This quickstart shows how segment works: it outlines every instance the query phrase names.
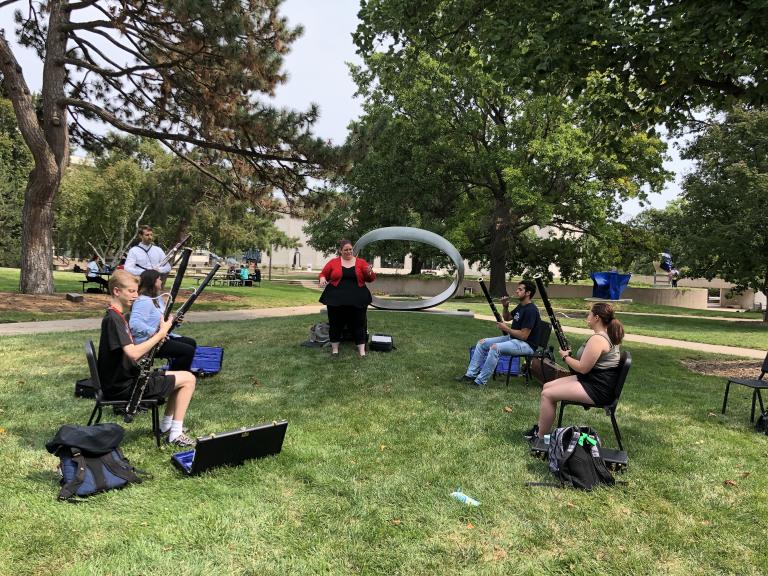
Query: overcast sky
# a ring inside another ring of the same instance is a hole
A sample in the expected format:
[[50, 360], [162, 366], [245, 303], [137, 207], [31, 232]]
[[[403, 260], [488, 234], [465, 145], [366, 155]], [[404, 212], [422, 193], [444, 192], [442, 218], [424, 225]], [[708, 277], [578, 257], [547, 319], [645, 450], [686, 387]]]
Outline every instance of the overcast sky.
[[[347, 62], [360, 63], [350, 36], [357, 24], [358, 0], [286, 0], [283, 5], [283, 12], [292, 24], [303, 24], [305, 33], [292, 47], [292, 51], [285, 59], [285, 67], [290, 80], [276, 91], [275, 105], [305, 110], [311, 102], [320, 107], [320, 118], [316, 125], [316, 135], [340, 144], [344, 141], [348, 124], [361, 113], [360, 102], [354, 99], [355, 86], [348, 73]], [[32, 52], [20, 50], [16, 53], [30, 87], [34, 92], [40, 89], [40, 63]], [[651, 196], [651, 205], [661, 207], [678, 195], [680, 178], [689, 165], [676, 159], [667, 166], [676, 173], [676, 182], [668, 185], [664, 193]], [[7, 38], [15, 45], [12, 16], [14, 5], [0, 9], [0, 29], [5, 29]], [[625, 214], [632, 215], [642, 210], [635, 201], [625, 205]], [[670, 148], [670, 153], [676, 155], [676, 151]], [[22, 7], [26, 4], [22, 2], [17, 6]]]

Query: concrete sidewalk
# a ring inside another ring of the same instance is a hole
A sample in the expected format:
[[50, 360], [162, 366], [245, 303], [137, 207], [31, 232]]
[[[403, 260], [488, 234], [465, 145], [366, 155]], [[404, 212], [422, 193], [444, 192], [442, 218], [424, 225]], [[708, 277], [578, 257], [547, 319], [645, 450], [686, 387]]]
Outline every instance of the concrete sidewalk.
[[[239, 321], [263, 318], [318, 314], [325, 306], [319, 305], [273, 308], [220, 311], [209, 311], [189, 312], [185, 317], [190, 322], [204, 323], [208, 322]], [[11, 323], [0, 324], [0, 336], [95, 330], [100, 329], [101, 317], [97, 318]], [[647, 336], [627, 334], [624, 341], [713, 353], [753, 358], [763, 360], [767, 351], [739, 347], [708, 344]], [[568, 333], [581, 334], [592, 334], [590, 329], [564, 326], [563, 330]], [[476, 315], [476, 319], [495, 321], [492, 316]]]
[[[627, 342], [635, 342], [657, 346], [671, 347], [706, 352], [716, 354], [722, 354], [753, 358], [763, 360], [766, 355], [766, 351], [732, 346], [716, 345], [649, 336], [626, 334], [624, 340]], [[578, 334], [587, 335], [593, 333], [591, 329], [566, 326], [562, 326], [564, 332]], [[478, 315], [476, 318], [495, 322], [495, 318], [491, 316]]]
[[[200, 323], [211, 322], [250, 320], [261, 318], [316, 314], [320, 312], [325, 306], [319, 304], [306, 306], [220, 311], [191, 311], [184, 316], [187, 321]], [[97, 318], [28, 322], [8, 323], [0, 324], [0, 335], [16, 335], [93, 330], [99, 330], [103, 318]]]

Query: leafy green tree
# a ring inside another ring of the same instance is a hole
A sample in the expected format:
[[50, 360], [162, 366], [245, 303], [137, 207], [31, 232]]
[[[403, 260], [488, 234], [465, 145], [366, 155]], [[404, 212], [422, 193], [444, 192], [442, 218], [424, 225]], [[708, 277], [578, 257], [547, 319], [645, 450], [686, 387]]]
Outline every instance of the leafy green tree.
[[[361, 92], [369, 98], [366, 111], [374, 124], [379, 114], [389, 114], [391, 134], [384, 131], [379, 142], [366, 143], [366, 159], [357, 163], [347, 180], [354, 187], [379, 198], [384, 210], [377, 210], [370, 200], [364, 206], [372, 211], [366, 217], [412, 212], [437, 216], [439, 227], [469, 261], [485, 264], [491, 269], [490, 290], [497, 295], [505, 293], [505, 274], [546, 269], [549, 263], [557, 264], [566, 278], [579, 274], [578, 250], [572, 245], [585, 235], [600, 236], [605, 223], [620, 214], [620, 199], [645, 196], [646, 190], [658, 191], [669, 175], [662, 167], [664, 145], [657, 138], [628, 126], [603, 124], [583, 112], [588, 103], [614, 97], [597, 78], [584, 101], [533, 95], [495, 79], [484, 70], [482, 54], [467, 54], [461, 67], [450, 58], [407, 49], [400, 54], [375, 53], [366, 59], [367, 69], [355, 73]], [[440, 190], [440, 210], [428, 206], [435, 190]], [[533, 232], [546, 227], [552, 232], [542, 239]], [[401, 189], [415, 199], [409, 203], [399, 194]], [[408, 179], [418, 186], [397, 186]]]
[[11, 267], [18, 267], [21, 259], [21, 237], [22, 221], [21, 216], [24, 194], [24, 185], [33, 165], [31, 155], [20, 135], [10, 100], [0, 97], [0, 229], [4, 230], [0, 238], [0, 266]]
[[[310, 133], [318, 111], [313, 107], [302, 113], [276, 109], [264, 101], [285, 78], [281, 70], [282, 58], [302, 29], [291, 29], [277, 11], [282, 0], [247, 1], [233, 0], [128, 0], [121, 2], [102, 0], [28, 2], [26, 14], [16, 11], [17, 35], [22, 44], [35, 49], [42, 62], [42, 86], [38, 108], [7, 38], [0, 33], [0, 73], [5, 91], [13, 106], [19, 130], [35, 161], [26, 186], [23, 214], [21, 290], [26, 293], [53, 293], [52, 256], [53, 205], [66, 167], [72, 141], [93, 150], [100, 144], [98, 133], [91, 130], [92, 122], [101, 122], [123, 132], [157, 140], [184, 157], [192, 147], [211, 150], [211, 163], [230, 169], [221, 184], [235, 188], [240, 181], [246, 182], [243, 193], [262, 196], [277, 188], [287, 197], [296, 197], [304, 190], [307, 177], [318, 177], [336, 161], [336, 153]], [[187, 159], [210, 177], [218, 176], [192, 158]], [[3, 0], [0, 4], [4, 9], [22, 0]]]
[[706, 2], [691, 0], [607, 0], [529, 2], [524, 0], [369, 0], [361, 6], [360, 23], [355, 38], [364, 57], [381, 50], [400, 55], [410, 48], [441, 54], [459, 64], [472, 52], [484, 54], [484, 69], [522, 90], [559, 95], [565, 92], [576, 98], [588, 90], [590, 79], [595, 73], [609, 83], [616, 96], [606, 107], [598, 103], [588, 109], [595, 117], [612, 117], [648, 127], [660, 122], [675, 124], [685, 122], [690, 110], [701, 107], [725, 109], [735, 101], [757, 106], [768, 103], [768, 53], [765, 49], [765, 31], [768, 27], [768, 11], [763, 0], [710, 0]]
[[[437, 135], [426, 126], [416, 126], [405, 118], [393, 115], [391, 108], [371, 103], [367, 107], [371, 112], [352, 125], [346, 146], [356, 151], [356, 160], [351, 170], [335, 180], [337, 187], [330, 190], [331, 201], [322, 209], [309, 214], [306, 230], [310, 237], [310, 244], [321, 251], [333, 252], [340, 237], [346, 236], [353, 240], [374, 229], [390, 226], [409, 226], [427, 229], [442, 235], [446, 233], [445, 224], [452, 208], [453, 198], [457, 192], [456, 185], [442, 174], [441, 163], [431, 156], [438, 152], [429, 145]], [[412, 259], [411, 275], [420, 273], [424, 262], [436, 260], [443, 264], [450, 263], [440, 252], [420, 243], [392, 242], [377, 242], [366, 249], [366, 257], [379, 256], [393, 260], [400, 260], [410, 252]]]
[[[295, 240], [278, 232], [274, 224], [277, 215], [249, 201], [235, 198], [213, 179], [205, 177], [196, 167], [172, 154], [166, 152], [153, 140], [109, 134], [105, 140], [109, 141], [98, 156], [91, 156], [92, 165], [69, 166], [65, 174], [57, 201], [56, 218], [58, 224], [56, 234], [57, 245], [80, 255], [91, 253], [94, 245], [110, 264], [119, 260], [128, 244], [133, 241], [139, 222], [152, 224], [159, 242], [168, 246], [178, 237], [188, 232], [192, 234], [194, 245], [205, 246], [217, 253], [227, 254], [252, 247], [266, 249], [269, 244], [292, 247]], [[189, 154], [201, 163], [206, 159], [193, 152]], [[219, 170], [214, 166], [208, 166], [208, 170]]]
[[94, 252], [94, 246], [100, 255], [113, 265], [120, 259], [122, 250], [135, 235], [138, 220], [147, 210], [147, 201], [143, 191], [147, 174], [132, 158], [118, 158], [109, 163], [101, 162], [94, 166], [80, 165], [70, 166], [65, 173], [57, 203], [56, 215], [58, 224], [55, 236], [58, 246], [78, 255], [86, 256]]
[[[696, 169], [684, 179], [680, 216], [676, 229], [682, 246], [681, 260], [690, 270], [690, 275], [710, 279], [716, 276], [745, 288], [768, 293], [768, 219], [764, 216], [768, 196], [768, 109], [736, 108], [727, 114], [722, 122], [714, 123], [686, 148], [682, 157], [697, 162]], [[768, 322], [768, 309], [763, 321]]]

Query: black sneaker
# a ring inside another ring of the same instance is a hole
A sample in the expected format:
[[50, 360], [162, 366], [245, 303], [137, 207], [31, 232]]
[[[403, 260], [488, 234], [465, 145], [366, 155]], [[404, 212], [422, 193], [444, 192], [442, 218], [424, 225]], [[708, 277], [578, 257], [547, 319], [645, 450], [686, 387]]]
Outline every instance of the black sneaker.
[[453, 379], [458, 382], [463, 382], [474, 381], [474, 378], [466, 375], [465, 373], [464, 375], [458, 376]]
[[538, 424], [534, 424], [531, 428], [523, 433], [523, 437], [524, 437], [529, 440], [530, 440], [539, 436], [538, 435], [539, 429]]

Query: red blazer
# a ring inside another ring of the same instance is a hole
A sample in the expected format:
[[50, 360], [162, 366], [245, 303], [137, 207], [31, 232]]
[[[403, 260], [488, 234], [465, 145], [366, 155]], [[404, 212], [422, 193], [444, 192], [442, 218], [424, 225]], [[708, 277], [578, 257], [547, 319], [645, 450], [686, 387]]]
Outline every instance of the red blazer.
[[[337, 257], [330, 260], [324, 267], [318, 277], [324, 276], [329, 283], [337, 287], [342, 278], [342, 261], [341, 257]], [[358, 285], [362, 287], [368, 282], [374, 281], [376, 277], [375, 273], [371, 270], [370, 276], [366, 272], [368, 264], [363, 258], [356, 257], [355, 269]]]

